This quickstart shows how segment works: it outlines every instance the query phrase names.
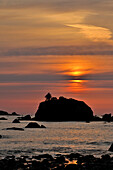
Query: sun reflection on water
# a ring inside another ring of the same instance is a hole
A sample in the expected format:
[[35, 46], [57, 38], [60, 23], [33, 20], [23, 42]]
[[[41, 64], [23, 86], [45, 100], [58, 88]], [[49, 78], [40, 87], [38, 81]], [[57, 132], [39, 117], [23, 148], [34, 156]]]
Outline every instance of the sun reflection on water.
[[73, 161], [69, 161], [68, 164], [76, 164], [77, 166], [77, 160], [71, 160]]

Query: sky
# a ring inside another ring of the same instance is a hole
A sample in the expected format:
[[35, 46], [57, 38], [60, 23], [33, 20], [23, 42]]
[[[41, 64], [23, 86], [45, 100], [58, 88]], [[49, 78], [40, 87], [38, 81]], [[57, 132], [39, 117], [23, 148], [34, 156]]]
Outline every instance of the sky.
[[35, 0], [0, 0], [0, 97], [0, 110], [5, 110], [10, 113], [14, 111], [21, 114], [35, 114], [36, 111], [40, 102], [45, 100], [44, 96], [49, 92], [55, 97], [63, 96], [69, 98], [73, 98], [85, 101], [92, 109], [96, 115], [102, 115], [106, 113], [113, 113], [113, 24], [112, 20], [113, 16], [113, 0]]

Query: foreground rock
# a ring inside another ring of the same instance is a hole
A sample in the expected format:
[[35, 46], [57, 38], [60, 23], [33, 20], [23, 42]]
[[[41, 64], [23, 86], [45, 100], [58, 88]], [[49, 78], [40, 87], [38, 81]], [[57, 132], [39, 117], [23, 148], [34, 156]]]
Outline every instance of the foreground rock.
[[31, 122], [24, 128], [47, 128], [43, 125], [40, 126], [38, 123], [32, 122]]
[[9, 128], [2, 129], [5, 130], [15, 130], [24, 131], [24, 129], [22, 128], [13, 127]]
[[[39, 107], [35, 115], [35, 120], [42, 121], [89, 121], [93, 120], [93, 112], [89, 106], [82, 101], [79, 101], [71, 98], [69, 99], [63, 97], [59, 97], [59, 99], [55, 98], [57, 97], [50, 98], [51, 96], [45, 101], [40, 103]], [[47, 95], [46, 96], [47, 98]]]
[[[92, 155], [88, 155], [86, 156], [74, 154], [70, 156], [71, 155], [64, 155], [58, 156], [54, 158], [50, 155], [49, 154], [45, 154], [45, 155], [32, 156], [30, 159], [28, 156], [23, 156], [15, 158], [15, 156], [8, 156], [5, 158], [0, 160], [0, 170], [28, 170], [26, 169], [33, 170], [113, 170], [113, 158], [108, 155], [102, 155], [102, 157], [100, 158], [96, 158]], [[71, 160], [70, 158], [71, 156]]]

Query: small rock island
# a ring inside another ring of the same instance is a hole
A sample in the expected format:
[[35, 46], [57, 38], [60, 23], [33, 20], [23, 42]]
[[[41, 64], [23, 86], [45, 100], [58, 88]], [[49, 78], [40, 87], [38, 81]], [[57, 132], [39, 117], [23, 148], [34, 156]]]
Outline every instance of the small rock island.
[[85, 102], [76, 100], [71, 98], [68, 99], [62, 96], [58, 97], [60, 98], [58, 99], [55, 97], [51, 97], [51, 94], [49, 93], [45, 96], [46, 100], [40, 103], [39, 106], [39, 107], [35, 115], [35, 120], [42, 121], [89, 121], [93, 120], [93, 112], [92, 110]]

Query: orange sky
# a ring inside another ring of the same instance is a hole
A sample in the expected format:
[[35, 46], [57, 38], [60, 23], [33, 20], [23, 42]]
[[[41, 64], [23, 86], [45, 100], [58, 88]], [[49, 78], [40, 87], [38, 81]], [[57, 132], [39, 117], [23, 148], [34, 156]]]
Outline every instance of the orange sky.
[[15, 111], [24, 114], [29, 113], [34, 115], [40, 101], [44, 100], [44, 97], [47, 92], [51, 92], [53, 96], [58, 96], [63, 95], [66, 97], [71, 97], [86, 101], [86, 103], [90, 105], [96, 114], [113, 113], [113, 66], [113, 41], [112, 37], [113, 29], [113, 25], [112, 21], [113, 15], [113, 2], [109, 0], [92, 1], [88, 0], [84, 1], [80, 0], [73, 1], [61, 0], [21, 0], [17, 1], [13, 0], [1, 0], [0, 3], [0, 68], [0, 109], [5, 110], [10, 112]]

